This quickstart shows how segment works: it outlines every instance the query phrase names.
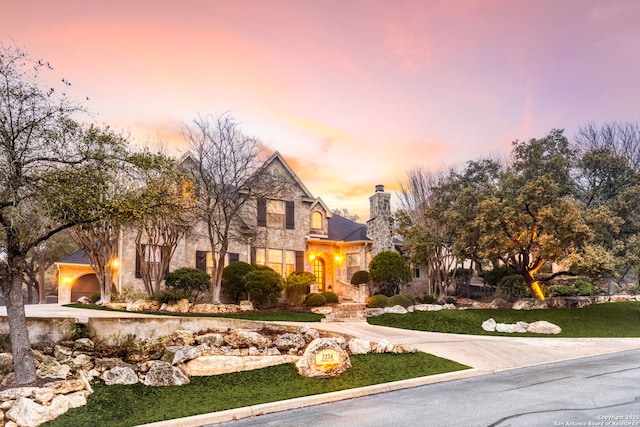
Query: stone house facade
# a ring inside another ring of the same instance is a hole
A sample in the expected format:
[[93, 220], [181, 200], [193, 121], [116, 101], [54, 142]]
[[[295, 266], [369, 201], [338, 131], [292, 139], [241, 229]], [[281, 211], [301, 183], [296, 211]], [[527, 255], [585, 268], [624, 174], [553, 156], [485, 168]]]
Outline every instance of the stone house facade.
[[[231, 242], [224, 265], [237, 261], [269, 266], [286, 278], [292, 271], [307, 271], [315, 273], [318, 291], [330, 290], [335, 292], [344, 300], [362, 301], [365, 296], [363, 290], [350, 285], [350, 278], [356, 271], [366, 270], [372, 256], [384, 250], [395, 249], [392, 232], [390, 194], [385, 192], [383, 185], [376, 186], [374, 194], [370, 197], [371, 219], [365, 224], [355, 222], [333, 213], [319, 197], [314, 197], [280, 154], [276, 152], [264, 164], [268, 172], [285, 180], [287, 189], [278, 199], [259, 199], [248, 204], [242, 216], [249, 231], [245, 237]], [[120, 234], [116, 273], [113, 285], [119, 293], [144, 292], [144, 285], [139, 273], [141, 263], [153, 263], [160, 256], [157, 248], [145, 247], [143, 258], [137, 255], [134, 230], [123, 229]], [[75, 301], [81, 296], [88, 296], [99, 290], [94, 272], [81, 250], [56, 263], [58, 270], [58, 296], [60, 304]], [[170, 263], [169, 270], [185, 267], [193, 267], [210, 272], [212, 255], [203, 224], [194, 224], [184, 238], [180, 240]]]

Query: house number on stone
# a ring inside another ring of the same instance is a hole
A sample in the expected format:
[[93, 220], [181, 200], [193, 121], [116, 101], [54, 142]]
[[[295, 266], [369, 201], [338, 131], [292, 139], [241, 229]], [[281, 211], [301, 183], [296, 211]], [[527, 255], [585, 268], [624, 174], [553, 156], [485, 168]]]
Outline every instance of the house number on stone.
[[338, 352], [334, 350], [326, 349], [316, 353], [316, 365], [339, 364], [339, 356]]

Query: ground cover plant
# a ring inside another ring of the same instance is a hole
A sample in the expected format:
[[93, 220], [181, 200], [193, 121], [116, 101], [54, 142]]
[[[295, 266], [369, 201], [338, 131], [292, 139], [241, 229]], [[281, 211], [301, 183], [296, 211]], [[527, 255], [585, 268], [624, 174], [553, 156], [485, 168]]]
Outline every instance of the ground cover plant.
[[407, 379], [466, 369], [469, 367], [449, 360], [420, 352], [404, 354], [372, 354], [351, 356], [352, 367], [338, 378], [326, 379], [300, 377], [293, 363], [250, 371], [205, 377], [192, 377], [190, 384], [178, 387], [150, 387], [139, 384], [128, 386], [106, 386], [101, 381], [94, 385], [95, 393], [89, 397], [87, 405], [70, 411], [57, 419], [42, 425], [49, 427], [83, 427], [91, 425], [124, 427], [259, 404]]
[[[137, 313], [156, 315], [180, 317], [216, 317], [248, 320], [261, 321], [280, 321], [303, 322], [319, 322], [326, 316], [306, 311], [291, 311], [270, 310], [266, 311], [249, 311], [236, 313], [218, 314], [194, 313], [176, 313], [149, 311], [141, 311]], [[100, 310], [107, 311], [132, 313], [130, 311], [113, 309], [102, 306], [75, 303], [65, 305], [65, 307]]]
[[[640, 302], [631, 301], [611, 303], [594, 304], [581, 308], [557, 308], [533, 310], [488, 309], [448, 310], [417, 312], [402, 314], [386, 314], [368, 319], [369, 324], [408, 329], [435, 332], [480, 335], [528, 336], [573, 338], [574, 337], [640, 337]], [[481, 323], [492, 317], [497, 323], [515, 323], [519, 321], [530, 323], [535, 321], [544, 320], [556, 324], [562, 328], [562, 333], [557, 335], [522, 334], [491, 332], [482, 330]]]

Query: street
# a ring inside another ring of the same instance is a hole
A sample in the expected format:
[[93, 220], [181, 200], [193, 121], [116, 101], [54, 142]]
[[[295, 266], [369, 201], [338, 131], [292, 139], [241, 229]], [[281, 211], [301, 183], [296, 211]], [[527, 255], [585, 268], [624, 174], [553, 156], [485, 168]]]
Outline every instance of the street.
[[640, 350], [629, 350], [623, 352], [500, 372], [499, 373], [429, 385], [333, 403], [255, 417], [216, 425], [233, 427], [250, 426], [350, 426], [501, 426], [640, 426]]

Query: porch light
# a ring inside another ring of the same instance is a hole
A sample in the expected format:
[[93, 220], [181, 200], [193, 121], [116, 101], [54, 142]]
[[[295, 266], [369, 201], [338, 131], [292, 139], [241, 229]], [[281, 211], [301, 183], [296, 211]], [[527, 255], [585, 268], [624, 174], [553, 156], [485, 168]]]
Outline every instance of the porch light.
[[316, 257], [316, 254], [312, 252], [310, 252], [308, 256], [308, 257], [310, 261], [314, 261]]
[[64, 285], [71, 285], [73, 280], [72, 277], [66, 276], [65, 275], [62, 279], [61, 283]]
[[337, 264], [341, 264], [343, 261], [343, 257], [339, 254], [338, 254], [334, 256], [334, 259]]
[[113, 258], [111, 262], [111, 267], [114, 269], [118, 269], [119, 265], [119, 259], [117, 258]]

